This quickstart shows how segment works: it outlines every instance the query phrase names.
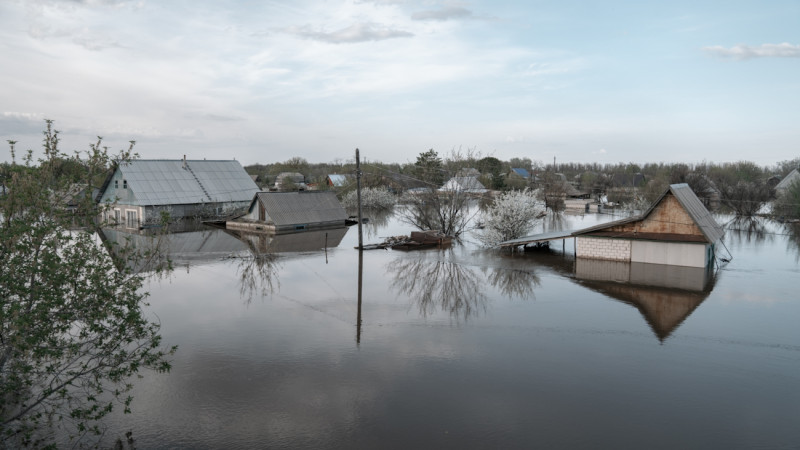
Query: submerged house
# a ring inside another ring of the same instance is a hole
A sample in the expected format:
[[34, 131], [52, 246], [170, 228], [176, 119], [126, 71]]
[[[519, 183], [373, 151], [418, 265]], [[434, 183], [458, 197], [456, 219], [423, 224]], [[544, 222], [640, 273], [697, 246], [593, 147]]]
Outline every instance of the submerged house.
[[221, 216], [245, 208], [259, 189], [237, 160], [183, 160], [136, 160], [119, 163], [105, 181], [96, 198], [99, 203], [112, 205], [104, 217], [110, 221], [134, 228], [150, 222], [158, 222], [162, 212], [168, 212], [171, 218]]
[[576, 257], [582, 258], [672, 265], [694, 267], [706, 267], [713, 261], [716, 243], [722, 238], [724, 231], [686, 183], [671, 185], [651, 207], [643, 215], [582, 229], [571, 234], [576, 237]]
[[472, 193], [484, 193], [488, 191], [476, 177], [453, 177], [444, 184], [440, 191], [452, 191]]
[[686, 183], [671, 185], [644, 214], [575, 231], [568, 230], [548, 232], [502, 242], [501, 247], [519, 247], [533, 244], [540, 245], [549, 241], [575, 238], [575, 257], [598, 260], [656, 264], [705, 268], [713, 262], [717, 244], [725, 232]]
[[273, 231], [277, 232], [294, 231], [300, 231], [313, 228], [324, 228], [343, 227], [347, 218], [345, 210], [333, 191], [294, 191], [292, 192], [259, 192], [253, 196], [246, 214], [234, 220], [226, 222], [226, 228], [255, 231]]
[[800, 171], [797, 169], [793, 169], [790, 173], [779, 182], [775, 187], [776, 195], [780, 196], [787, 192], [791, 186], [795, 183], [800, 183]]

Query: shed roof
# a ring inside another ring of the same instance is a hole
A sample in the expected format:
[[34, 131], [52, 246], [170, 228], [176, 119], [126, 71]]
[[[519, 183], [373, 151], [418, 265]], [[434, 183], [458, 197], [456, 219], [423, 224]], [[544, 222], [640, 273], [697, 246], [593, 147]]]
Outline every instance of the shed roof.
[[[713, 243], [722, 238], [725, 230], [720, 226], [686, 183], [671, 185], [650, 207], [646, 212], [641, 215], [605, 223], [571, 232], [567, 231], [544, 233], [507, 241], [499, 243], [500, 247], [522, 245], [550, 240], [563, 239], [569, 236], [575, 236], [599, 232], [615, 226], [641, 221], [648, 217], [668, 194], [672, 194], [678, 201], [699, 228], [707, 241]], [[639, 237], [643, 238], [665, 240], [685, 240], [686, 236], [678, 236], [671, 234], [644, 233]]]
[[237, 160], [162, 160], [135, 160], [119, 164], [117, 168], [135, 196], [135, 205], [161, 205], [227, 202], [234, 201], [246, 201], [252, 199], [254, 193], [258, 191], [258, 187], [242, 167]]
[[253, 202], [260, 201], [273, 223], [277, 226], [282, 226], [299, 224], [321, 223], [347, 220], [347, 214], [334, 193], [330, 191], [300, 191], [296, 192], [260, 192], [255, 195]]
[[724, 230], [716, 221], [710, 213], [686, 183], [672, 184], [642, 215], [603, 224], [583, 229], [575, 232], [574, 235], [585, 234], [590, 232], [599, 231], [614, 226], [643, 220], [649, 216], [661, 202], [665, 196], [671, 193], [678, 201], [699, 228], [708, 241], [713, 243], [720, 239], [724, 234]]

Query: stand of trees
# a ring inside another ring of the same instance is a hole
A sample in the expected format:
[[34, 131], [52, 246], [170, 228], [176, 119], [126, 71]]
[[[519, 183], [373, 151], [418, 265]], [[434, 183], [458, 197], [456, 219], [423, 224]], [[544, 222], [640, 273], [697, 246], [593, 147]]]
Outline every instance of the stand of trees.
[[[169, 355], [175, 350], [162, 348], [158, 323], [148, 318], [144, 307], [147, 294], [141, 290], [144, 278], [115, 262], [106, 250], [91, 233], [100, 210], [89, 194], [83, 196], [68, 210], [63, 204], [72, 184], [80, 182], [93, 186], [115, 162], [133, 157], [130, 149], [111, 158], [99, 139], [85, 155], [66, 155], [58, 150], [59, 135], [48, 120], [43, 140], [44, 156], [36, 165], [29, 150], [21, 166], [14, 161], [3, 166], [3, 184], [7, 189], [0, 198], [0, 355], [0, 447], [45, 447], [53, 444], [53, 426], [60, 429], [60, 436], [78, 439], [87, 434], [102, 434], [102, 419], [116, 407], [128, 412], [131, 404], [131, 377], [144, 369], [169, 371]], [[122, 258], [151, 257], [155, 255], [136, 255], [133, 249], [119, 249]]]

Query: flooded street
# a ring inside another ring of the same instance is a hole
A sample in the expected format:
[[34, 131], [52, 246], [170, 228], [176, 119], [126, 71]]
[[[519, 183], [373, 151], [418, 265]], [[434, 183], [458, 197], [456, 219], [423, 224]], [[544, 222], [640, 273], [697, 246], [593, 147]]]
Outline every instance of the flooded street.
[[[549, 251], [508, 254], [482, 250], [471, 235], [453, 248], [418, 251], [373, 250], [363, 252], [361, 299], [359, 304], [359, 258], [357, 229], [299, 234], [243, 241], [220, 229], [173, 234], [169, 239], [175, 270], [168, 278], [148, 282], [150, 310], [161, 321], [164, 344], [179, 346], [170, 374], [148, 374], [135, 382], [133, 414], [114, 416], [108, 436], [113, 438], [131, 430], [138, 448], [553, 448], [713, 448], [794, 447], [800, 444], [800, 294], [800, 242], [792, 230], [774, 222], [730, 223], [724, 241], [733, 259], [712, 274], [607, 263], [575, 261], [572, 240], [553, 242]], [[365, 244], [411, 231], [391, 216], [365, 227]], [[614, 218], [590, 214], [545, 220], [545, 229], [582, 228]], [[251, 251], [270, 247], [275, 253], [253, 260]]]

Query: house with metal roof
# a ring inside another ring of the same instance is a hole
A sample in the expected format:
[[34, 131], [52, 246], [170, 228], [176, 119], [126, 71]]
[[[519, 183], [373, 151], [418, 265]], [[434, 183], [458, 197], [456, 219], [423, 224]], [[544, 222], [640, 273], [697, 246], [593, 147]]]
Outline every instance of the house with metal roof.
[[512, 240], [500, 243], [500, 247], [515, 247], [574, 237], [577, 258], [696, 267], [707, 267], [713, 262], [716, 246], [725, 232], [686, 183], [671, 185], [642, 215], [602, 224], [576, 231], [556, 231]]
[[350, 182], [351, 176], [344, 174], [329, 174], [326, 179], [327, 185], [331, 187], [343, 187], [347, 186]]
[[133, 228], [159, 221], [162, 212], [168, 212], [171, 218], [194, 217], [217, 217], [245, 210], [255, 194], [259, 189], [237, 160], [189, 160], [136, 160], [119, 163], [105, 181], [96, 198], [99, 203], [109, 205], [105, 219]]
[[254, 231], [273, 231], [277, 232], [294, 231], [299, 231], [316, 228], [344, 227], [347, 214], [333, 191], [293, 191], [291, 192], [260, 192], [254, 195], [249, 205], [247, 214], [234, 220], [226, 222], [226, 228]]
[[530, 174], [528, 170], [523, 168], [511, 168], [511, 171], [509, 172], [509, 176], [517, 176], [521, 177], [526, 180], [530, 179]]
[[476, 177], [453, 177], [446, 182], [440, 190], [443, 191], [455, 191], [471, 193], [484, 193], [488, 191]]
[[779, 196], [788, 191], [789, 188], [795, 183], [800, 183], [800, 171], [797, 169], [793, 169], [790, 173], [779, 182], [775, 187], [776, 195]]

